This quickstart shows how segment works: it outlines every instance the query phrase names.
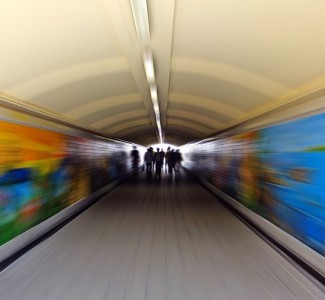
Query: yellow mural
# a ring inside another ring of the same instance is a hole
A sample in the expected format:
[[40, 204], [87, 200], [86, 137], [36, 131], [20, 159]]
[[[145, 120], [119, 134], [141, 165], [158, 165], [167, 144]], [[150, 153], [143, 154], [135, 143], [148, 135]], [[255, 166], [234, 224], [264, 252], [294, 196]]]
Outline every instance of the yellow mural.
[[0, 175], [8, 169], [17, 168], [23, 168], [28, 167], [37, 168], [41, 173], [46, 174], [56, 169], [59, 163], [61, 158], [66, 156], [66, 137], [62, 134], [41, 129], [18, 125], [2, 121], [0, 121], [1, 134], [0, 137]]

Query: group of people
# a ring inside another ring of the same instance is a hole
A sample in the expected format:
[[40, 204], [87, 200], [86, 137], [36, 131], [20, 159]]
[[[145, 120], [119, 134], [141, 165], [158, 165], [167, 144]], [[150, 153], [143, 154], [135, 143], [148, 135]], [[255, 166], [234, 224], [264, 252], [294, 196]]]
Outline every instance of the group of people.
[[[180, 164], [183, 159], [181, 153], [179, 149], [175, 150], [168, 147], [166, 152], [163, 151], [163, 149], [158, 148], [154, 151], [153, 147], [149, 147], [144, 155], [144, 163], [143, 168], [145, 168], [147, 176], [152, 176], [152, 171], [155, 170], [155, 178], [160, 181], [161, 177], [161, 171], [164, 166], [169, 175], [179, 172]], [[137, 150], [135, 145], [131, 154], [132, 156], [133, 167], [137, 169], [139, 161], [140, 158]]]
[[144, 162], [146, 169], [147, 175], [151, 175], [154, 168], [155, 170], [155, 178], [159, 180], [161, 179], [161, 171], [164, 166], [170, 175], [178, 171], [182, 160], [182, 156], [178, 148], [176, 151], [170, 147], [168, 147], [166, 152], [163, 151], [163, 149], [157, 148], [155, 152], [152, 147], [149, 147], [146, 152], [144, 156]]

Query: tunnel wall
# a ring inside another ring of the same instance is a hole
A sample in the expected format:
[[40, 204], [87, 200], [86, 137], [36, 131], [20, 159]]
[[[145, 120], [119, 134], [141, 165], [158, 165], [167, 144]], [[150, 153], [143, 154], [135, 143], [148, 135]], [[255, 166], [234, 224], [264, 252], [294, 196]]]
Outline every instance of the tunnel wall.
[[[129, 157], [132, 145], [124, 142], [107, 139], [36, 117], [9, 109], [0, 108], [0, 168], [0, 243], [2, 251], [1, 259], [19, 248], [56, 223], [48, 220], [56, 219], [58, 215], [66, 217], [81, 207], [80, 202], [86, 202], [94, 195], [131, 170], [131, 161]], [[8, 246], [9, 251], [4, 251], [7, 245], [13, 245], [15, 240], [20, 240], [19, 246]]]
[[324, 187], [325, 179], [325, 112], [291, 119], [254, 130], [250, 130], [222, 137], [215, 137], [181, 147], [184, 157], [184, 166], [193, 172], [210, 185], [214, 187], [229, 199], [233, 199], [264, 219], [291, 235], [324, 257], [325, 251], [325, 191]]

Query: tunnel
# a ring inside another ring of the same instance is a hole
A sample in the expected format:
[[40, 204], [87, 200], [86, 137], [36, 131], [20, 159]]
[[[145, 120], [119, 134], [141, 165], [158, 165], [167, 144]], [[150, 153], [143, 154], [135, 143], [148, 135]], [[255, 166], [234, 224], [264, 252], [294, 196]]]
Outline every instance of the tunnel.
[[323, 37], [325, 3], [287, 0], [262, 1], [188, 0], [13, 0], [0, 2], [0, 67], [0, 299], [110, 299], [153, 300], [178, 299], [325, 299], [325, 189], [325, 41]]

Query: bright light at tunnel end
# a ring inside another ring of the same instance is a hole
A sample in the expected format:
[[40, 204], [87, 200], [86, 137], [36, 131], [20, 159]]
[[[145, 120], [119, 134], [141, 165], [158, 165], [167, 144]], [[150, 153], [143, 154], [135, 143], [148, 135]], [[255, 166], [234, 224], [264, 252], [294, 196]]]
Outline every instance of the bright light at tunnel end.
[[175, 149], [173, 150], [179, 149], [179, 147], [175, 145], [166, 143], [157, 143], [159, 144], [147, 145], [147, 147], [152, 147], [155, 151], [158, 148], [164, 151], [165, 152], [166, 152], [168, 147], [170, 147], [170, 149]]

